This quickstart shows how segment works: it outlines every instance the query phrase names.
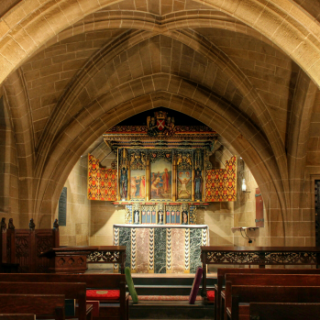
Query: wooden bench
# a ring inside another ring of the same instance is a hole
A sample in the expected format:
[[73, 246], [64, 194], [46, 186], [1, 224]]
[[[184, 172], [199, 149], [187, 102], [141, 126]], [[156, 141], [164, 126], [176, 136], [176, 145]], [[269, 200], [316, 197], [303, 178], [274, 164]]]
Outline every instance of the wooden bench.
[[285, 319], [306, 320], [320, 320], [320, 303], [276, 303], [260, 302], [258, 303], [250, 303], [250, 320], [281, 320]]
[[215, 307], [215, 319], [219, 319], [220, 315], [220, 308], [221, 294], [225, 280], [225, 274], [243, 274], [247, 273], [256, 274], [320, 274], [320, 269], [296, 269], [298, 268], [292, 269], [268, 269], [258, 268], [254, 269], [250, 268], [222, 268], [218, 269], [217, 276], [217, 283], [214, 287], [215, 295], [215, 301], [214, 299]]
[[36, 315], [34, 314], [0, 314], [0, 320], [36, 320]]
[[31, 294], [33, 295], [15, 294], [0, 294], [0, 314], [7, 313], [13, 314], [28, 313], [39, 315], [39, 318], [46, 315], [50, 315], [51, 319], [60, 320], [64, 320], [65, 318], [64, 312], [65, 304], [65, 295], [39, 295]]
[[[300, 286], [241, 286], [236, 285], [232, 287], [232, 303], [231, 308], [227, 307], [226, 319], [237, 320], [249, 320], [250, 316], [250, 303], [257, 302], [277, 302], [320, 303], [320, 287]], [[246, 304], [248, 305], [243, 305], [239, 309], [239, 303]]]
[[87, 289], [111, 289], [120, 291], [120, 300], [109, 301], [113, 303], [100, 303], [100, 320], [104, 318], [110, 317], [110, 313], [115, 318], [122, 320], [127, 319], [128, 305], [128, 297], [126, 294], [126, 282], [125, 275], [121, 274], [46, 274], [36, 273], [32, 274], [22, 273], [0, 274], [0, 281], [19, 282], [85, 282]]
[[0, 281], [0, 294], [8, 293], [9, 294], [64, 294], [66, 299], [77, 299], [79, 305], [78, 320], [86, 320], [91, 318], [92, 306], [86, 304], [86, 283], [79, 283], [63, 282], [59, 283], [53, 282], [4, 282]]
[[227, 308], [231, 309], [232, 301], [232, 288], [236, 285], [264, 286], [271, 286], [275, 285], [282, 286], [320, 286], [320, 275], [306, 275], [302, 274], [298, 275], [286, 274], [276, 274], [278, 275], [270, 274], [226, 274], [225, 277], [226, 281], [226, 285], [225, 294], [221, 294], [221, 309], [225, 314], [221, 314], [221, 318], [226, 318], [226, 313]]
[[129, 313], [130, 319], [167, 319], [170, 314], [170, 319], [213, 319], [213, 310], [212, 306], [203, 305], [202, 301], [196, 301], [195, 304], [191, 304], [187, 301], [147, 301], [139, 300], [139, 303], [135, 304], [131, 302], [130, 303]]

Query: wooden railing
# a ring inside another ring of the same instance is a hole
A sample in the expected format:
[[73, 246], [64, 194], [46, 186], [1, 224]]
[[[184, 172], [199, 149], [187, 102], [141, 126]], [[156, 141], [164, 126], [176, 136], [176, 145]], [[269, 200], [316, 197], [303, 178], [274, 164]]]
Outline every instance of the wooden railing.
[[0, 267], [6, 268], [10, 273], [10, 265], [15, 271], [19, 264], [18, 271], [22, 273], [46, 273], [50, 272], [57, 273], [84, 273], [87, 269], [87, 264], [96, 263], [106, 263], [119, 265], [122, 275], [124, 271], [126, 255], [125, 252], [126, 246], [93, 246], [71, 247], [60, 247], [59, 242], [59, 226], [56, 219], [53, 229], [35, 229], [33, 222], [30, 222], [29, 229], [15, 229], [11, 220], [9, 224], [9, 229], [7, 229], [4, 217], [1, 224], [0, 251]]
[[265, 268], [266, 265], [299, 265], [297, 266], [306, 265], [320, 265], [320, 248], [314, 247], [252, 247], [218, 246], [201, 246], [201, 259], [203, 266], [203, 284], [202, 293], [205, 294], [206, 292], [207, 281], [206, 277], [207, 265], [227, 265], [225, 266], [234, 265], [257, 265], [261, 268]]
[[120, 269], [122, 274], [124, 274], [125, 263], [126, 257], [126, 246], [85, 246], [81, 247], [65, 247], [53, 248], [42, 254], [52, 260], [52, 267], [51, 272], [60, 273], [84, 273], [87, 269], [87, 264], [113, 264], [120, 265]]

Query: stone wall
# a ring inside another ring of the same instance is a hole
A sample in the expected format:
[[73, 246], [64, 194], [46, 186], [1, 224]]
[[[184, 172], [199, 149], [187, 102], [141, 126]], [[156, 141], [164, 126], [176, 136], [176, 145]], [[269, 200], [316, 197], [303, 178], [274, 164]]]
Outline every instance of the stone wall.
[[[78, 246], [90, 244], [89, 239], [89, 233], [91, 222], [91, 202], [87, 198], [87, 157], [83, 156], [76, 164], [72, 170], [64, 186], [67, 187], [67, 222], [65, 227], [63, 226], [60, 227], [60, 245]], [[58, 217], [58, 207], [55, 215]]]
[[[238, 182], [237, 189], [238, 189], [236, 202], [234, 204], [234, 227], [252, 227], [256, 226], [256, 201], [255, 197], [256, 189], [258, 186], [251, 172], [242, 159], [238, 158]], [[247, 236], [244, 232], [236, 231], [234, 234], [234, 245], [241, 246], [254, 246], [267, 245], [268, 241], [266, 238], [265, 227], [258, 230], [254, 231], [247, 231]], [[242, 179], [245, 179], [246, 191], [242, 191]], [[265, 226], [266, 226], [266, 214], [264, 209]], [[249, 237], [252, 241], [252, 243], [249, 243]]]
[[98, 201], [91, 201], [91, 218], [90, 241], [90, 245], [113, 245], [113, 224], [121, 224], [125, 223], [125, 217], [126, 211], [124, 206], [120, 206], [116, 207], [110, 202]]

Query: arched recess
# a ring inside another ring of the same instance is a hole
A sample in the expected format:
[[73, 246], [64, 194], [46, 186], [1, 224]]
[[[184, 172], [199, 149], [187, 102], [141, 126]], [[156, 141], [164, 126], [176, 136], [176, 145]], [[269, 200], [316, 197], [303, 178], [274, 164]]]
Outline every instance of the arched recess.
[[[196, 0], [230, 15], [243, 22], [263, 34], [290, 56], [313, 80], [320, 87], [320, 25], [308, 14], [300, 9], [298, 5], [289, 0], [282, 0], [279, 4], [279, 0], [249, 0], [245, 1], [237, 0]], [[27, 59], [35, 50], [61, 31], [72, 25], [87, 15], [119, 1], [105, 0], [80, 0], [76, 1], [70, 0], [51, 0], [39, 3], [32, 0], [23, 0], [2, 17], [0, 21], [0, 85], [7, 76]]]
[[[48, 123], [40, 143], [37, 162], [37, 178], [41, 177], [42, 171], [52, 144], [59, 132], [74, 115], [79, 112], [98, 94], [110, 90], [110, 88], [101, 87], [98, 92], [94, 86], [95, 78], [99, 72], [123, 50], [133, 47], [157, 35], [147, 31], [135, 31], [129, 32], [116, 39], [113, 43], [109, 43], [93, 56], [84, 68], [77, 76], [62, 98], [57, 106], [53, 115]], [[248, 79], [243, 73], [221, 50], [214, 46], [209, 42], [199, 36], [195, 39], [193, 39], [194, 34], [189, 34], [187, 31], [183, 33], [176, 31], [172, 32], [167, 32], [165, 36], [180, 42], [191, 48], [196, 52], [208, 58], [223, 70], [224, 75], [229, 79], [239, 85], [239, 90], [243, 96], [247, 98], [248, 102], [241, 105], [237, 106], [241, 112], [249, 118], [253, 112], [258, 120], [257, 126], [261, 126], [263, 134], [267, 136], [267, 140], [272, 141], [271, 147], [275, 156], [281, 177], [281, 182], [283, 185], [283, 189], [287, 189], [287, 166], [284, 148], [272, 118], [263, 102]], [[114, 90], [122, 94], [119, 88], [115, 86]], [[131, 87], [128, 92], [134, 91]], [[221, 93], [222, 98], [224, 93]], [[210, 96], [211, 92], [207, 94]], [[121, 64], [117, 67], [120, 68]]]
[[[205, 106], [196, 94], [176, 91], [173, 85], [177, 77], [170, 78], [166, 75], [158, 75], [153, 81], [156, 87], [150, 87], [148, 92], [141, 91], [136, 97], [117, 103], [111, 99], [109, 93], [94, 101], [70, 123], [55, 141], [46, 165], [41, 181], [41, 194], [38, 195], [37, 205], [38, 218], [43, 215], [51, 215], [54, 209], [62, 187], [72, 167], [89, 145], [103, 133], [106, 129], [135, 114], [152, 108], [163, 102], [164, 106], [175, 109], [198, 119], [213, 128], [227, 140], [243, 157], [249, 166], [263, 191], [265, 199], [276, 199], [282, 209], [283, 218], [285, 222], [285, 203], [283, 199], [283, 190], [280, 181], [281, 180], [274, 157], [268, 143], [261, 132], [239, 113], [212, 95]], [[201, 94], [207, 94], [203, 90]]]

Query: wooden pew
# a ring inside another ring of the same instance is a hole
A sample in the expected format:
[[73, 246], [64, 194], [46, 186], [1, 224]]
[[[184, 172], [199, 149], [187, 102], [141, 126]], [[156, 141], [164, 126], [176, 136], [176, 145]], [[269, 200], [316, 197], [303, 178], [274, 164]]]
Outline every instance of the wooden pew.
[[7, 313], [13, 314], [14, 313], [18, 314], [23, 313], [30, 313], [38, 315], [51, 315], [53, 319], [58, 320], [64, 320], [65, 318], [64, 312], [65, 302], [65, 295], [39, 295], [31, 294], [33, 295], [15, 294], [0, 294], [0, 314]]
[[221, 318], [226, 318], [226, 310], [231, 307], [232, 301], [232, 287], [236, 285], [243, 285], [266, 286], [276, 286], [274, 285], [283, 286], [320, 286], [320, 275], [308, 275], [300, 274], [296, 275], [288, 274], [249, 274], [226, 274], [225, 277], [226, 281], [225, 298], [223, 294], [221, 297], [221, 306], [225, 305], [224, 311], [224, 315], [221, 315]]
[[[259, 268], [265, 268], [266, 265], [279, 266], [308, 266], [309, 269], [311, 265], [320, 265], [320, 247], [256, 247], [222, 246], [201, 246], [201, 259], [203, 270], [202, 296], [206, 297], [207, 278], [206, 280], [207, 265], [222, 265], [226, 266], [230, 265], [234, 266], [239, 265], [259, 266]], [[281, 259], [278, 258], [280, 254]]]
[[272, 303], [260, 302], [258, 303], [250, 303], [250, 320], [281, 320], [285, 319], [306, 320], [320, 320], [320, 303]]
[[[249, 303], [258, 302], [277, 302], [320, 303], [320, 286], [313, 286], [315, 287], [306, 286], [250, 286], [236, 285], [232, 287], [232, 303], [231, 308], [227, 308], [227, 319], [236, 320], [249, 320], [250, 316], [250, 308]], [[239, 303], [246, 303], [249, 305], [244, 305], [239, 308]]]
[[50, 282], [4, 282], [0, 281], [0, 294], [8, 293], [9, 294], [64, 294], [66, 299], [77, 299], [79, 305], [78, 320], [85, 320], [90, 317], [90, 313], [92, 312], [92, 307], [86, 305], [86, 283], [82, 282], [83, 283], [60, 282], [62, 283]]
[[36, 315], [34, 314], [0, 314], [0, 320], [36, 320]]
[[219, 268], [217, 274], [217, 283], [214, 288], [215, 294], [215, 319], [219, 319], [221, 311], [220, 310], [221, 293], [225, 282], [225, 274], [239, 273], [243, 274], [247, 273], [256, 274], [320, 274], [320, 269], [302, 269], [298, 268], [292, 269], [266, 269], [236, 268]]
[[100, 320], [104, 317], [110, 317], [110, 313], [116, 318], [123, 320], [127, 319], [128, 305], [128, 298], [126, 294], [126, 282], [124, 274], [63, 274], [19, 273], [16, 274], [12, 273], [10, 274], [0, 274], [0, 281], [19, 282], [85, 282], [87, 289], [116, 289], [120, 290], [120, 299], [116, 301], [112, 301], [112, 304], [102, 306], [100, 305]]

